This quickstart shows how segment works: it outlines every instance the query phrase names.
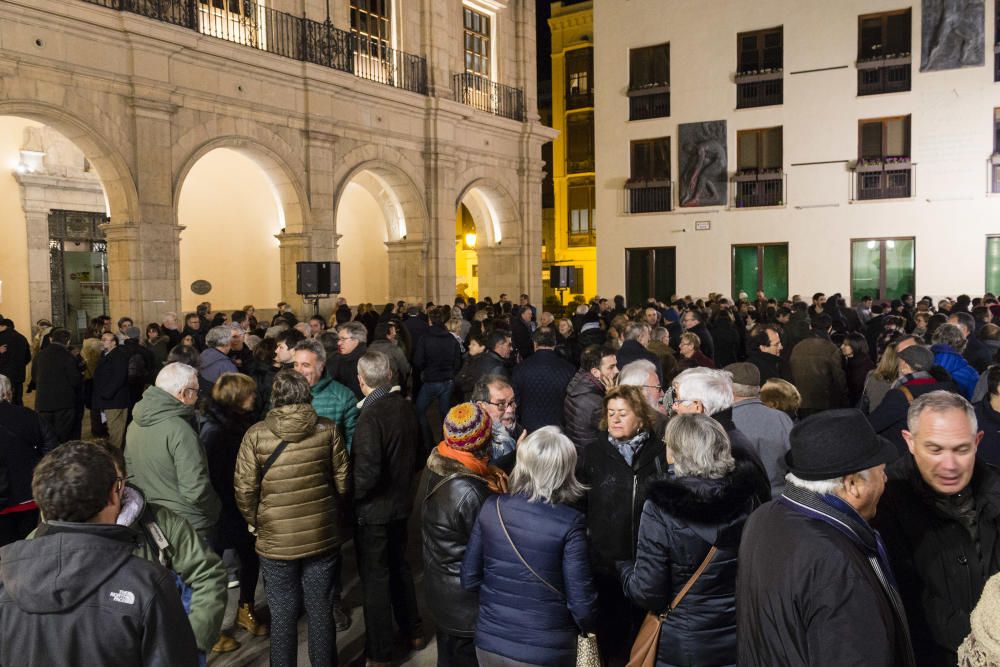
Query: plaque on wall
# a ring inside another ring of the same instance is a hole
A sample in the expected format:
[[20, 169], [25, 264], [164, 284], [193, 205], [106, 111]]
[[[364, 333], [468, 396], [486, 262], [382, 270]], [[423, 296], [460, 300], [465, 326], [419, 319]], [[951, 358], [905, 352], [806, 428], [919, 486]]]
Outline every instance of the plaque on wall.
[[982, 66], [985, 61], [985, 0], [922, 0], [921, 45], [922, 43], [920, 72], [946, 70], [974, 66]]
[[191, 284], [190, 288], [192, 292], [198, 295], [203, 295], [207, 294], [211, 291], [212, 287], [211, 283], [206, 280], [196, 280]]
[[727, 147], [726, 120], [695, 123], [679, 124], [679, 130], [680, 207], [691, 207], [725, 205], [727, 201]]

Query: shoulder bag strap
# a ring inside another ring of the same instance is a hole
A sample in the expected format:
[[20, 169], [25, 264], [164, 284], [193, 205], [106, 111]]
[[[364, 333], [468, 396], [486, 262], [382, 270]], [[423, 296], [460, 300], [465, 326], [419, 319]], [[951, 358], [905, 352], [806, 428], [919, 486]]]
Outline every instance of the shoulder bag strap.
[[269, 470], [287, 446], [288, 442], [284, 440], [281, 440], [278, 445], [263, 465], [261, 469], [260, 479], [262, 482], [264, 478]]
[[910, 389], [904, 385], [898, 387], [906, 399], [908, 404], [913, 402], [914, 397]]
[[545, 586], [559, 597], [564, 598], [564, 594], [539, 575], [525, 560], [513, 542], [506, 527], [499, 505], [499, 497], [497, 497], [496, 506], [497, 515], [502, 529], [509, 543], [517, 557], [529, 572]]
[[462, 476], [462, 473], [453, 473], [447, 476], [442, 479], [429, 490], [424, 497], [424, 501], [428, 500], [433, 494], [441, 488], [448, 482], [461, 476]]
[[717, 547], [713, 545], [704, 559], [698, 568], [684, 586], [675, 597], [671, 603], [666, 613], [668, 616], [680, 603], [703, 573], [713, 558], [717, 551]]

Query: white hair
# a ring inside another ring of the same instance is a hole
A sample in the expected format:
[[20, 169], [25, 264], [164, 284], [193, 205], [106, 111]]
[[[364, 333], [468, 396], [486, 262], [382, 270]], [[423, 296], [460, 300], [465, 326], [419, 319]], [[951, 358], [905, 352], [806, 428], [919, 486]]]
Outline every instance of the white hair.
[[510, 477], [509, 490], [511, 494], [522, 493], [528, 496], [529, 502], [544, 502], [552, 504], [571, 503], [582, 497], [586, 489], [576, 478], [577, 451], [573, 443], [557, 426], [546, 426], [533, 431], [517, 448], [517, 460]]
[[664, 434], [664, 441], [674, 458], [675, 470], [678, 476], [692, 476], [710, 479], [718, 479], [723, 477], [735, 468], [735, 461], [732, 455], [730, 439], [724, 428], [714, 418], [701, 414], [681, 414], [671, 419]]
[[[825, 480], [804, 480], [789, 472], [785, 478], [787, 483], [802, 489], [821, 495], [834, 495], [845, 487], [844, 480], [847, 475]], [[867, 482], [870, 477], [867, 470], [854, 472]]]
[[166, 364], [159, 372], [155, 381], [155, 386], [173, 396], [177, 396], [194, 381], [196, 381], [198, 372], [191, 366], [177, 362]]
[[6, 375], [0, 374], [0, 402], [10, 401], [12, 398], [12, 385], [9, 379]]
[[673, 381], [673, 385], [679, 390], [680, 398], [686, 401], [691, 400], [701, 401], [705, 414], [713, 415], [731, 407], [734, 400], [732, 376], [728, 371], [700, 367], [685, 370], [676, 376]]
[[390, 360], [386, 354], [375, 350], [369, 350], [363, 356], [358, 359], [357, 367], [358, 373], [368, 387], [373, 388], [390, 384], [393, 376]]
[[231, 343], [232, 333], [231, 327], [227, 325], [220, 325], [210, 329], [206, 335], [205, 339], [205, 343], [208, 348], [219, 349], [217, 348], [225, 347]]
[[617, 383], [620, 387], [628, 385], [642, 387], [646, 385], [650, 374], [657, 374], [657, 370], [654, 364], [650, 361], [646, 359], [638, 359], [627, 364], [624, 368], [620, 369]]

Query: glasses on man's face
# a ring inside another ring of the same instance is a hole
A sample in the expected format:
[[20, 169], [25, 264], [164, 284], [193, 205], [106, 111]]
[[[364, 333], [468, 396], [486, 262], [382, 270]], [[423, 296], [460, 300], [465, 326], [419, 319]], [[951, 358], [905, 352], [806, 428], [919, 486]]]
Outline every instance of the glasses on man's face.
[[509, 408], [515, 408], [517, 404], [516, 399], [512, 399], [505, 401], [500, 401], [496, 402], [490, 401], [488, 403], [498, 408], [502, 412], [506, 411]]
[[663, 393], [663, 387], [659, 385], [643, 385], [644, 388], [654, 389], [655, 391], [659, 393]]
[[195, 394], [195, 396], [198, 392], [198, 388], [196, 387], [187, 387], [183, 390], [185, 394]]
[[346, 342], [350, 340], [352, 339], [349, 337], [339, 337], [338, 335], [338, 342]]

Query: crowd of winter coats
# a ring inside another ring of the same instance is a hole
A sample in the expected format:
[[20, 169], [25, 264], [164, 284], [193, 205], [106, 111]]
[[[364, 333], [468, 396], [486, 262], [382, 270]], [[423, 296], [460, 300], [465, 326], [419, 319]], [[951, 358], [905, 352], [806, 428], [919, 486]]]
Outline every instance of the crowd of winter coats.
[[[1000, 483], [990, 465], [1000, 461], [1000, 308], [995, 297], [915, 300], [911, 294], [883, 304], [864, 297], [849, 306], [840, 294], [776, 300], [761, 293], [731, 301], [720, 295], [627, 305], [622, 297], [562, 306], [461, 298], [449, 306], [394, 304], [350, 308], [342, 298], [331, 316], [299, 320], [283, 302], [270, 320], [258, 320], [253, 308], [215, 314], [207, 302], [181, 320], [172, 313], [141, 331], [129, 317], [94, 319], [78, 344], [67, 330], [39, 321], [29, 340], [0, 316], [0, 372], [10, 386], [0, 412], [0, 545], [24, 539], [42, 522], [29, 543], [53, 533], [32, 501], [31, 475], [42, 456], [85, 435], [109, 442], [129, 483], [138, 556], [161, 561], [163, 551], [140, 518], [152, 514], [178, 553], [171, 562], [200, 655], [238, 648], [233, 632], [221, 632], [226, 573], [219, 556], [232, 549], [239, 558], [239, 627], [252, 635], [271, 634], [271, 664], [295, 664], [297, 610], [306, 609], [312, 664], [336, 661], [336, 632], [350, 625], [350, 612], [340, 595], [340, 548], [354, 538], [362, 584], [368, 665], [382, 665], [425, 644], [406, 548], [407, 521], [417, 515], [421, 527], [425, 607], [435, 624], [439, 665], [576, 665], [578, 634], [595, 633], [605, 664], [625, 664], [646, 615], [661, 616], [656, 665], [736, 665], [738, 648], [737, 581], [742, 528], [761, 506], [783, 495], [793, 428], [813, 416], [853, 407], [872, 431], [895, 445], [899, 455], [889, 478], [919, 480], [906, 452], [907, 413], [916, 398], [942, 389], [970, 400], [983, 435], [977, 451], [977, 564], [955, 572], [957, 540], [930, 555], [914, 544], [908, 557], [943, 563], [940, 586], [955, 589], [951, 599], [913, 616], [906, 586], [928, 585], [910, 570], [894, 572], [910, 617], [909, 637], [917, 664], [955, 664], [974, 605], [1000, 563], [992, 554], [1000, 513]], [[689, 461], [679, 445], [685, 437], [720, 443], [709, 464]], [[0, 608], [18, 573], [5, 567], [0, 551]], [[776, 575], [774, 600], [757, 615], [789, 611]], [[262, 616], [253, 596], [262, 570], [270, 611]], [[756, 637], [758, 643], [804, 641], [789, 627], [789, 637]], [[807, 664], [836, 664], [814, 649]], [[34, 411], [22, 407], [24, 392], [35, 393]]]

